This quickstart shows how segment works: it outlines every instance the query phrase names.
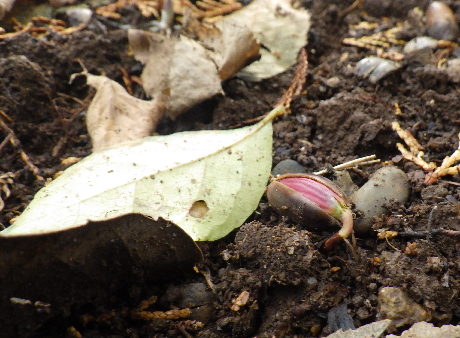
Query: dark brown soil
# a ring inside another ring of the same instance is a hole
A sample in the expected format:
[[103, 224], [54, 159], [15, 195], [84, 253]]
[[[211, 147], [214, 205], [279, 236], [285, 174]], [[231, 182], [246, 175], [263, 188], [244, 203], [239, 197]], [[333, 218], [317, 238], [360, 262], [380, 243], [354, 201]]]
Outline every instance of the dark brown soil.
[[[358, 239], [358, 259], [354, 258], [345, 245], [340, 245], [331, 253], [320, 252], [318, 243], [331, 234], [311, 234], [297, 225], [282, 220], [262, 198], [258, 212], [248, 223], [222, 240], [214, 243], [199, 243], [205, 257], [202, 271], [208, 271], [216, 293], [203, 290], [205, 282], [202, 274], [189, 274], [172, 282], [154, 285], [139, 283], [93, 303], [77, 304], [68, 311], [24, 331], [35, 337], [78, 337], [69, 333], [71, 326], [85, 337], [315, 337], [328, 333], [327, 314], [330, 309], [345, 302], [356, 327], [376, 321], [378, 290], [385, 286], [402, 287], [409, 296], [429, 312], [435, 325], [460, 322], [460, 290], [459, 239], [441, 235], [419, 238], [395, 238], [390, 240], [391, 246], [373, 234]], [[392, 161], [409, 175], [412, 188], [408, 203], [391, 205], [391, 216], [376, 220], [376, 226], [393, 230], [460, 229], [459, 206], [460, 195], [457, 186], [443, 181], [460, 182], [458, 175], [447, 177], [428, 187], [424, 185], [421, 169], [412, 163], [401, 160], [395, 144], [401, 141], [391, 128], [391, 121], [398, 121], [404, 129], [408, 128], [424, 147], [428, 160], [438, 162], [458, 148], [460, 125], [460, 91], [456, 82], [446, 72], [427, 67], [411, 59], [405, 60], [402, 69], [374, 84], [353, 74], [354, 65], [372, 51], [342, 44], [342, 40], [348, 36], [348, 25], [365, 20], [375, 22], [386, 20], [393, 25], [406, 19], [407, 11], [418, 5], [424, 9], [428, 1], [365, 1], [365, 11], [355, 10], [342, 17], [341, 12], [354, 1], [312, 1], [304, 0], [303, 6], [311, 10], [312, 20], [308, 47], [309, 69], [304, 93], [291, 104], [292, 115], [281, 116], [274, 124], [273, 166], [284, 159], [295, 159], [311, 172], [359, 157], [374, 154], [383, 161]], [[93, 74], [105, 73], [108, 77], [122, 83], [121, 66], [131, 75], [140, 75], [142, 68], [129, 54], [126, 31], [108, 29], [107, 34], [90, 25], [88, 29], [65, 37], [54, 35], [39, 39], [26, 34], [9, 40], [0, 41], [0, 107], [13, 121], [7, 123], [19, 139], [24, 151], [46, 179], [64, 168], [59, 161], [70, 156], [82, 157], [90, 154], [91, 146], [85, 125], [85, 110], [94, 92], [79, 78], [69, 85], [70, 74], [81, 72], [79, 61]], [[268, 112], [291, 84], [294, 72], [293, 68], [276, 77], [259, 83], [248, 83], [235, 78], [224, 83], [225, 97], [214, 98], [173, 121], [163, 118], [157, 131], [162, 135], [186, 130], [225, 129]], [[0, 220], [5, 227], [20, 213], [43, 185], [23, 163], [16, 148], [8, 144], [1, 147], [0, 171], [17, 173]], [[160, 300], [149, 309], [166, 311], [176, 307], [193, 306], [192, 316], [183, 320], [157, 319], [153, 321], [136, 320], [122, 314], [124, 308], [131, 308], [153, 295]], [[249, 292], [249, 299], [237, 310], [233, 302], [244, 291]], [[82, 315], [100, 316], [114, 310], [114, 315], [84, 323]], [[417, 242], [416, 255], [406, 255], [407, 242]], [[450, 6], [460, 19], [460, 1], [449, 1]], [[364, 175], [372, 174], [380, 165], [363, 168]], [[365, 183], [366, 177], [352, 174], [358, 185]], [[395, 102], [401, 107], [402, 115], [395, 116]], [[196, 327], [189, 319], [204, 322], [204, 327]], [[142, 96], [141, 88], [134, 85], [135, 94]], [[406, 41], [419, 33], [407, 32]], [[333, 85], [327, 81], [337, 77]], [[2, 130], [2, 139], [9, 134]]]

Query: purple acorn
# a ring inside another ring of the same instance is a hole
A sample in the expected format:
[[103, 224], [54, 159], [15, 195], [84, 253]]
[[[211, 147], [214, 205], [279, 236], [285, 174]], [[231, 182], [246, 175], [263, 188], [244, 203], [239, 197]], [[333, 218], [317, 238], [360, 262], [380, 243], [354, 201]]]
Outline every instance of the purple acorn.
[[270, 205], [281, 215], [290, 217], [294, 221], [311, 229], [318, 230], [342, 225], [341, 229], [324, 243], [324, 249], [329, 250], [338, 242], [348, 237], [353, 232], [353, 216], [349, 206], [348, 198], [341, 190], [338, 186], [331, 181], [323, 177], [315, 175], [299, 174], [288, 174], [280, 176], [271, 182], [267, 189], [267, 195]]

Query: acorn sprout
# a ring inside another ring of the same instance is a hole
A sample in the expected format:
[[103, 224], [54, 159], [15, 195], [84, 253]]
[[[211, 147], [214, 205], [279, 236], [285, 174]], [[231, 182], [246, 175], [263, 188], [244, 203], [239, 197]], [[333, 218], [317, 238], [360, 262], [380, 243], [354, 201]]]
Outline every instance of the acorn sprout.
[[327, 228], [342, 226], [340, 230], [326, 241], [323, 246], [327, 250], [331, 250], [336, 243], [348, 237], [353, 232], [353, 217], [349, 205], [348, 199], [338, 186], [331, 181], [323, 177], [315, 175], [299, 174], [288, 174], [280, 176], [271, 182], [267, 189], [267, 195], [269, 203], [280, 215], [287, 216], [294, 221], [310, 229], [317, 230], [327, 230]]

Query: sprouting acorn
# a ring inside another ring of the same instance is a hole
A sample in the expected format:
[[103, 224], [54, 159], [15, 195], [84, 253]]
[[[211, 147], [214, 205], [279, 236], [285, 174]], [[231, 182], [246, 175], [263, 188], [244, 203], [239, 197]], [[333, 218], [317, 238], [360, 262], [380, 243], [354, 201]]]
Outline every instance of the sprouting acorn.
[[267, 188], [267, 195], [270, 205], [281, 215], [286, 216], [309, 229], [316, 230], [331, 228], [332, 227], [337, 228], [342, 223], [341, 229], [323, 244], [324, 249], [331, 250], [335, 244], [347, 238], [353, 232], [353, 216], [349, 206], [348, 198], [341, 190], [338, 186], [331, 181], [321, 176], [304, 174], [289, 174], [280, 176], [272, 181]]

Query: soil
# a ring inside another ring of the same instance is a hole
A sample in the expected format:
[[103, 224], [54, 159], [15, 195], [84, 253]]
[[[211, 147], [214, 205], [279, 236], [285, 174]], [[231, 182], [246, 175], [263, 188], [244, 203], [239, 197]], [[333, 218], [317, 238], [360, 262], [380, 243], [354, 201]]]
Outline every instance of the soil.
[[[319, 245], [330, 233], [310, 233], [300, 226], [278, 216], [263, 197], [257, 213], [246, 224], [223, 239], [212, 243], [198, 243], [206, 259], [201, 268], [212, 282], [215, 291], [210, 293], [202, 274], [186, 274], [172, 281], [153, 284], [128, 285], [123, 292], [114, 290], [110, 297], [83, 304], [76, 304], [67, 311], [23, 330], [21, 335], [39, 337], [93, 337], [315, 337], [328, 334], [328, 311], [344, 302], [356, 328], [377, 320], [378, 292], [384, 286], [401, 287], [411, 299], [423, 307], [435, 325], [460, 322], [460, 286], [459, 241], [457, 237], [438, 235], [415, 238], [396, 237], [387, 241], [378, 239], [375, 232], [357, 239], [356, 258], [343, 243], [327, 254], [319, 249]], [[401, 141], [390, 125], [395, 120], [414, 135], [425, 148], [426, 158], [439, 164], [458, 147], [460, 127], [459, 83], [444, 70], [424, 64], [415, 58], [405, 59], [402, 68], [374, 84], [353, 74], [356, 62], [376, 52], [342, 43], [349, 35], [349, 25], [366, 20], [391, 27], [406, 20], [408, 11], [417, 5], [425, 9], [428, 1], [365, 1], [365, 8], [341, 15], [353, 1], [305, 1], [301, 4], [312, 12], [312, 23], [307, 48], [309, 67], [304, 92], [292, 102], [290, 115], [281, 116], [274, 124], [273, 166], [285, 159], [295, 159], [310, 172], [375, 153], [381, 161], [391, 161], [406, 172], [411, 181], [411, 192], [408, 202], [390, 204], [391, 215], [375, 219], [375, 228], [388, 228], [395, 231], [437, 229], [460, 230], [458, 175], [447, 176], [431, 186], [424, 186], [422, 168], [401, 158], [395, 144]], [[0, 171], [16, 173], [9, 198], [3, 194], [5, 205], [0, 217], [4, 227], [22, 211], [43, 184], [21, 159], [19, 149], [23, 149], [45, 180], [66, 167], [60, 161], [69, 157], [84, 157], [91, 153], [91, 144], [85, 125], [85, 110], [94, 93], [81, 77], [69, 84], [70, 75], [82, 71], [80, 63], [91, 73], [105, 75], [123, 84], [121, 66], [132, 76], [139, 76], [143, 67], [129, 55], [126, 31], [107, 26], [104, 33], [98, 25], [90, 25], [87, 29], [67, 36], [53, 35], [40, 39], [27, 34], [0, 42], [0, 109], [12, 119], [5, 120], [20, 141], [21, 146], [1, 145]], [[185, 130], [225, 129], [269, 112], [291, 83], [295, 71], [293, 67], [276, 77], [254, 84], [234, 78], [223, 83], [225, 95], [213, 98], [172, 121], [164, 117], [157, 131], [161, 135]], [[175, 308], [192, 307], [192, 315], [180, 320], [162, 318], [148, 321], [123, 315], [125, 310], [152, 296], [159, 298], [149, 309], [155, 311], [167, 311]], [[376, 164], [351, 173], [356, 184], [362, 185], [381, 164]], [[449, 1], [449, 5], [460, 20], [460, 1]], [[421, 33], [415, 29], [406, 32], [405, 41]], [[133, 84], [135, 95], [144, 99], [140, 85]], [[126, 8], [126, 22], [131, 15], [138, 18], [134, 8]], [[403, 114], [395, 115], [394, 103], [398, 104]], [[416, 251], [408, 249], [409, 243], [416, 242]], [[9, 133], [2, 127], [2, 138]]]

